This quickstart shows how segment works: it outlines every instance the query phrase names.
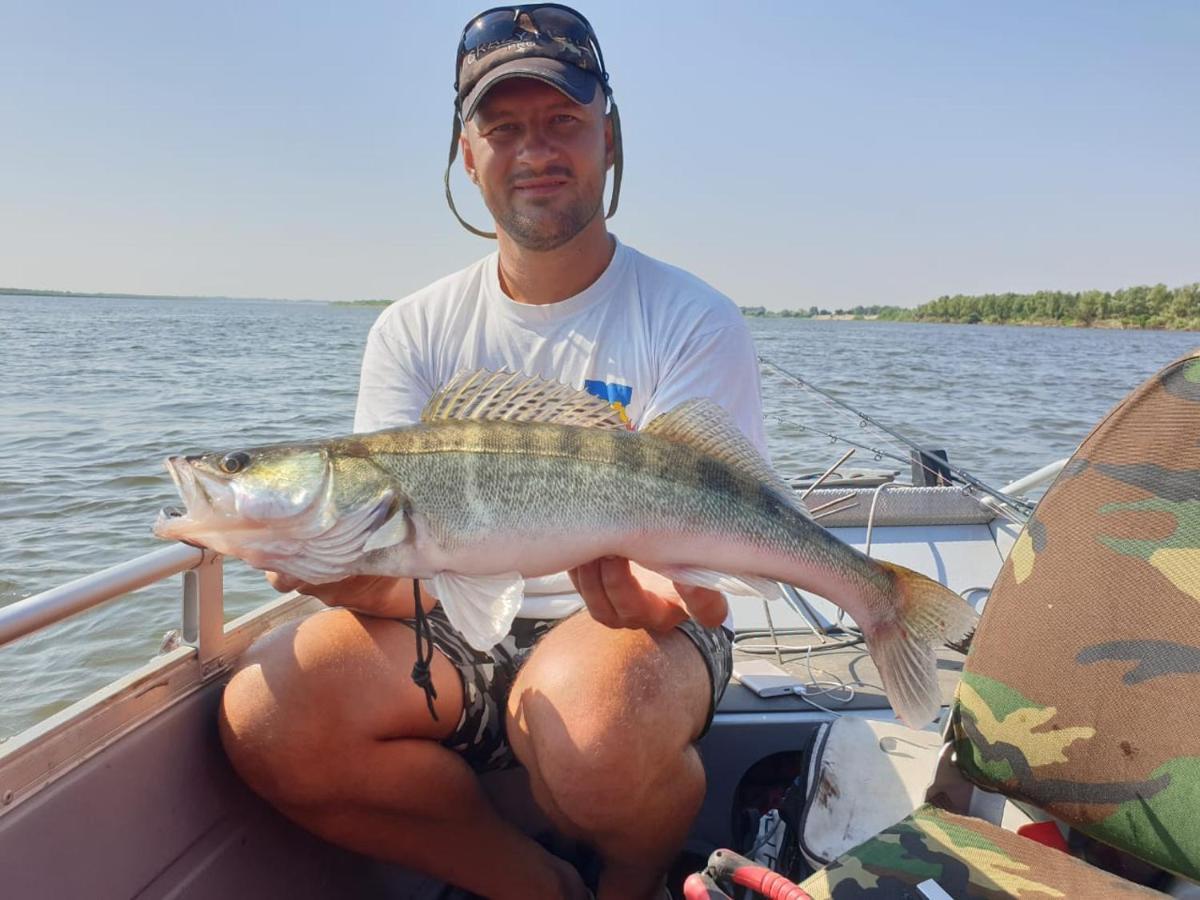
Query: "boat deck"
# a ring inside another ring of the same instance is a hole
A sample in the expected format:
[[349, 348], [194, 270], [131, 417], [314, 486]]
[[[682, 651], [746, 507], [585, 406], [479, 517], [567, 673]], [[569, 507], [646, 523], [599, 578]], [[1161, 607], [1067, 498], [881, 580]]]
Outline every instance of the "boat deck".
[[[729, 685], [719, 708], [720, 713], [758, 713], [869, 710], [890, 710], [878, 672], [864, 644], [840, 645], [841, 636], [830, 637], [824, 645], [813, 635], [794, 636], [780, 635], [780, 642], [789, 648], [781, 651], [783, 662], [782, 668], [795, 678], [797, 688], [805, 693], [761, 698], [734, 680]], [[951, 703], [963, 666], [964, 654], [945, 648], [938, 652], [938, 677], [944, 707]], [[734, 654], [735, 668], [740, 661], [763, 660], [780, 665], [771, 647], [774, 643], [770, 637], [756, 637], [736, 643]], [[790, 648], [811, 647], [811, 653]]]

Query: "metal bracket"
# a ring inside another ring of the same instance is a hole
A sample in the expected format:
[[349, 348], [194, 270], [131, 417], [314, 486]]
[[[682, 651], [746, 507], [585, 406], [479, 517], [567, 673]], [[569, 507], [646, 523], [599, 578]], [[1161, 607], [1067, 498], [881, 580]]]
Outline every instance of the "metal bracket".
[[200, 563], [193, 568], [183, 572], [182, 641], [196, 647], [199, 662], [204, 665], [219, 657], [223, 649], [224, 633], [223, 589], [223, 556], [210, 550], [205, 550]]

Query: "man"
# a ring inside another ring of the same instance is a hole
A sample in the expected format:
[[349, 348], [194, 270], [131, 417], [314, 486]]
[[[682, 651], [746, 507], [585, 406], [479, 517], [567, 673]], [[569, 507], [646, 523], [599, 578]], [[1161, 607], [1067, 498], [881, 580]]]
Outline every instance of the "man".
[[[273, 633], [253, 647], [225, 693], [220, 727], [230, 758], [245, 781], [287, 815], [330, 841], [419, 870], [488, 897], [587, 897], [580, 874], [498, 816], [481, 790], [477, 774], [519, 763], [527, 769], [534, 801], [561, 832], [592, 844], [603, 862], [596, 893], [601, 898], [660, 897], [664, 871], [681, 846], [705, 792], [704, 772], [692, 743], [705, 731], [730, 673], [730, 642], [724, 597], [704, 589], [680, 586], [620, 559], [604, 559], [531, 585], [511, 635], [488, 654], [476, 653], [453, 629], [425, 590], [420, 595], [437, 651], [429, 664], [434, 718], [414, 681], [414, 589], [411, 581], [360, 577], [333, 585], [301, 585], [332, 608]], [[621, 155], [616, 113], [595, 34], [582, 15], [550, 5], [497, 9], [472, 19], [459, 45], [455, 132], [466, 170], [495, 220], [499, 252], [388, 307], [369, 333], [355, 423], [359, 432], [412, 423], [436, 388], [464, 369], [506, 369], [559, 380], [606, 398], [637, 426], [695, 396], [721, 402], [760, 448], [763, 441], [756, 359], [748, 333], [734, 305], [702, 282], [620, 244], [607, 230], [601, 208], [607, 171]]]

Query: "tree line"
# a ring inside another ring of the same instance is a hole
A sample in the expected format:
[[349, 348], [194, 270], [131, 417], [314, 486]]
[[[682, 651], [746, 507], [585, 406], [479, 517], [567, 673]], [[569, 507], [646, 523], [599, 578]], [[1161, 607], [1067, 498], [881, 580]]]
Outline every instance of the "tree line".
[[943, 296], [913, 308], [882, 305], [859, 306], [831, 311], [813, 306], [805, 310], [788, 310], [768, 314], [760, 308], [743, 309], [749, 315], [772, 315], [788, 317], [811, 317], [821, 315], [846, 315], [895, 321], [940, 322], [948, 323], [1035, 324], [1191, 330], [1200, 330], [1200, 282], [1172, 288], [1161, 285], [1130, 287], [1111, 292], [1094, 290], [1081, 292], [1042, 291], [1030, 294], [1015, 293]]

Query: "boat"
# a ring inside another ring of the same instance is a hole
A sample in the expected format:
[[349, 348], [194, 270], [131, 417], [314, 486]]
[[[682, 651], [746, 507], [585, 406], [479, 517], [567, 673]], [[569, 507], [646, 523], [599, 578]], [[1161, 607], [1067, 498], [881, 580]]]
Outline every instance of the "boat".
[[[180, 626], [150, 662], [0, 745], [0, 894], [7, 898], [241, 898], [450, 897], [463, 895], [411, 872], [334, 847], [297, 827], [252, 794], [233, 773], [217, 740], [216, 711], [223, 686], [246, 647], [273, 627], [322, 608], [318, 600], [295, 593], [277, 596], [230, 622], [224, 621], [221, 556], [176, 543], [0, 609], [0, 646], [163, 579], [182, 574]], [[789, 590], [785, 605], [734, 597], [735, 675], [699, 748], [709, 780], [706, 797], [673, 873], [674, 884], [702, 868], [717, 891], [712, 853], [727, 847], [769, 869], [800, 848], [802, 874], [819, 877], [822, 867], [921, 805], [936, 789], [946, 789], [947, 751], [954, 739], [938, 731], [913, 732], [897, 722], [854, 626], [826, 599]], [[845, 457], [826, 471], [799, 480], [796, 490], [823, 525], [853, 546], [937, 578], [983, 611], [1003, 566], [1030, 536], [1019, 496], [1057, 478], [1069, 461], [1062, 459], [985, 496], [962, 482], [946, 484], [945, 468], [917, 462], [912, 483], [896, 480], [894, 472], [836, 472]], [[484, 776], [485, 787], [503, 813], [534, 835], [544, 830], [518, 769]], [[961, 723], [956, 698], [965, 656], [949, 647], [939, 653], [939, 677], [949, 721]], [[1164, 876], [1175, 896], [1199, 896], [1186, 878]], [[935, 883], [907, 896], [958, 896]], [[968, 790], [964, 806], [987, 805]], [[987, 896], [1026, 896], [1000, 890]]]

